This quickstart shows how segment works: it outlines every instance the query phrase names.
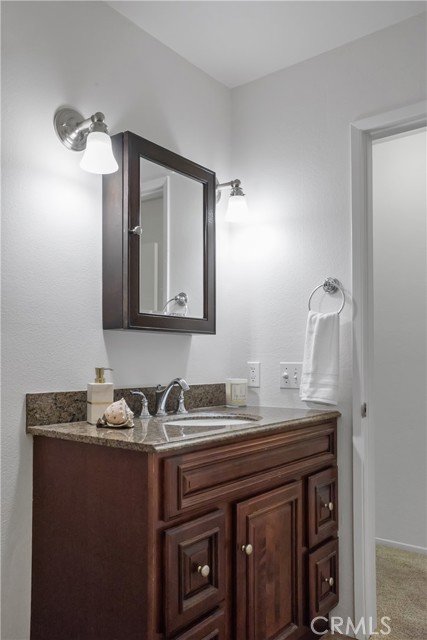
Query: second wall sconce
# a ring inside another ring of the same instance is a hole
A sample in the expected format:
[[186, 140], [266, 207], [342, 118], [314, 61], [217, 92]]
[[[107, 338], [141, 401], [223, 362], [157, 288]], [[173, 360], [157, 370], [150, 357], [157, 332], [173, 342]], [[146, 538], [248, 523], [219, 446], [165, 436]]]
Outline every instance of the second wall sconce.
[[216, 199], [217, 203], [220, 201], [222, 195], [220, 190], [229, 187], [231, 188], [225, 220], [229, 222], [235, 222], [244, 221], [248, 212], [246, 198], [245, 194], [242, 189], [240, 180], [236, 179], [225, 183], [217, 183], [216, 187], [217, 191]]
[[86, 171], [98, 174], [104, 174], [113, 173], [118, 170], [118, 165], [112, 151], [111, 141], [106, 123], [104, 114], [98, 112], [86, 119], [78, 112], [70, 108], [62, 108], [55, 112], [54, 123], [55, 130], [60, 140], [68, 149], [76, 151], [85, 151], [79, 166]]

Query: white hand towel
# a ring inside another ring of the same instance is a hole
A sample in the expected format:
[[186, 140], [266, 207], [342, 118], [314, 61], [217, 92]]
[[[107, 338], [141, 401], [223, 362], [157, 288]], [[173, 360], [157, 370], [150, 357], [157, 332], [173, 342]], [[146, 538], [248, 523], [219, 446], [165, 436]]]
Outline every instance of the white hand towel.
[[307, 322], [303, 363], [300, 390], [300, 398], [305, 401], [309, 401], [327, 404], [336, 405], [338, 400], [339, 345], [339, 316], [338, 312], [330, 313], [321, 313], [309, 311]]

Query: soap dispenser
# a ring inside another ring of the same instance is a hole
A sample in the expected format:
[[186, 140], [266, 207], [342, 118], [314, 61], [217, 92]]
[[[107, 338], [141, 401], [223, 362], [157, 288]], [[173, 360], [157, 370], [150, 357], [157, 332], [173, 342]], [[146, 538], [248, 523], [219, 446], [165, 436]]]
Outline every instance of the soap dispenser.
[[96, 375], [94, 383], [89, 383], [87, 387], [87, 421], [89, 424], [96, 425], [99, 418], [102, 418], [103, 415], [108, 406], [113, 403], [114, 399], [113, 383], [105, 381], [104, 371], [108, 370], [112, 372], [112, 368], [95, 368]]

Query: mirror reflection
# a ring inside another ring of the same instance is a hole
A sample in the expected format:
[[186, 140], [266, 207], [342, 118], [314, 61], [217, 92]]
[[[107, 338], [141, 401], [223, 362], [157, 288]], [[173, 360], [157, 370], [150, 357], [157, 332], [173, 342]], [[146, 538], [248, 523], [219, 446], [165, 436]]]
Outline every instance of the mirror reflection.
[[142, 313], [188, 317], [203, 318], [203, 276], [204, 244], [203, 183], [140, 157], [140, 209], [138, 234], [139, 238], [139, 263], [140, 267], [139, 310]]

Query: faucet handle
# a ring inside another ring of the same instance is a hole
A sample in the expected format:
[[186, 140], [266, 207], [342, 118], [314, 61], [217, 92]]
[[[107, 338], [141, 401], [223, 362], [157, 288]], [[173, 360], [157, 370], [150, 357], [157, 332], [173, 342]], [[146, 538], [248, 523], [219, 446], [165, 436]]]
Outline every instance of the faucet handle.
[[158, 383], [155, 389], [155, 407], [154, 416], [157, 416], [166, 415], [166, 411], [162, 410], [161, 412], [160, 407], [160, 406], [163, 394], [166, 389], [167, 388]]
[[151, 415], [148, 410], [148, 403], [147, 399], [145, 395], [142, 391], [131, 391], [129, 392], [133, 395], [139, 396], [141, 398], [142, 406], [141, 412], [139, 417], [144, 418], [151, 417]]
[[178, 403], [178, 407], [176, 413], [179, 414], [187, 414], [188, 412], [185, 407], [184, 400], [184, 391], [181, 389], [179, 396]]

